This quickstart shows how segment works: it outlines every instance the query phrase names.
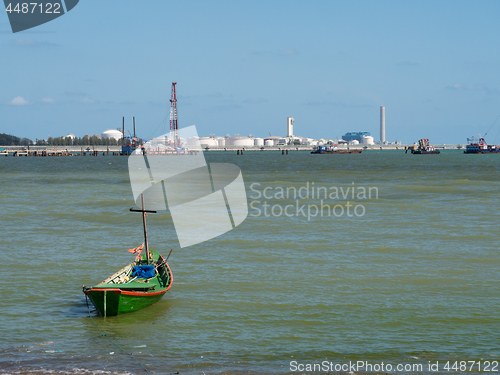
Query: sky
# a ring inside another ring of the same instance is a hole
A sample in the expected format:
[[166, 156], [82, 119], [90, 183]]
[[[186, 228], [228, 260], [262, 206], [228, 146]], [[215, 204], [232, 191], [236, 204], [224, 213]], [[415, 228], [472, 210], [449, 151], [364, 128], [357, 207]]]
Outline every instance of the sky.
[[217, 135], [286, 136], [286, 118], [291, 116], [295, 118], [294, 134], [312, 138], [339, 138], [348, 131], [368, 131], [379, 141], [380, 106], [386, 107], [386, 140], [411, 143], [428, 137], [433, 144], [465, 144], [468, 137], [486, 134], [487, 143], [500, 143], [500, 99], [500, 52], [498, 38], [500, 34], [500, 1], [375, 1], [213, 0], [209, 1], [127, 0], [80, 0], [79, 4], [67, 14], [41, 26], [13, 34], [5, 11], [0, 14], [0, 132], [34, 140], [71, 134], [81, 136], [121, 127], [123, 115], [127, 130], [132, 131], [132, 116], [136, 118], [138, 136], [147, 139], [169, 131], [171, 83], [177, 82], [179, 128], [196, 124], [200, 136]]

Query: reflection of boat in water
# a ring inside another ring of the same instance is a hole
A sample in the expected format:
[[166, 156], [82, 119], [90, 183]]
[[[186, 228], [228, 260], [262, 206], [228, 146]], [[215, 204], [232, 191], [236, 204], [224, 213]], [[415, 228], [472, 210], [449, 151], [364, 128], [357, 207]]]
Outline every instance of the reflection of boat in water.
[[480, 138], [478, 142], [475, 138], [476, 137], [470, 137], [472, 138], [468, 138], [469, 144], [466, 145], [466, 149], [464, 153], [469, 154], [473, 154], [496, 153], [500, 153], [500, 147], [492, 145], [488, 145], [485, 140], [484, 138]]
[[[144, 200], [142, 196], [142, 210], [131, 209], [131, 211], [142, 212], [143, 219], [144, 235], [145, 236], [143, 245], [129, 251], [137, 255], [135, 261], [126, 266], [95, 286], [83, 286], [83, 292], [91, 301], [102, 316], [113, 316], [125, 313], [136, 311], [149, 306], [161, 299], [166, 292], [171, 288], [173, 279], [172, 273], [166, 259], [158, 253], [149, 249], [148, 244], [146, 228], [146, 213], [153, 213], [157, 211], [144, 210]], [[144, 254], [141, 254], [144, 248]]]
[[359, 149], [349, 150], [350, 149], [344, 150], [338, 150], [337, 148], [337, 144], [332, 147], [324, 146], [320, 146], [315, 150], [310, 153], [313, 154], [358, 154], [362, 152], [363, 151]]
[[440, 151], [436, 149], [432, 146], [430, 146], [429, 141], [429, 139], [420, 139], [417, 146], [412, 146], [407, 149], [406, 152], [407, 152], [409, 148], [411, 152], [413, 154], [440, 154]]

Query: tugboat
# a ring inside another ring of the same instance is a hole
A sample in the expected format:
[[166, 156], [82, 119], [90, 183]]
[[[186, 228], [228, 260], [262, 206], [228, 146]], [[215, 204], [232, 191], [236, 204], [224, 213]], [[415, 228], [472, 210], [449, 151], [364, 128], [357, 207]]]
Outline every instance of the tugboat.
[[135, 137], [124, 137], [123, 140], [121, 155], [129, 155], [133, 154], [136, 150], [141, 148], [141, 143], [142, 143], [140, 139], [134, 136]]
[[[435, 147], [429, 145], [429, 139], [420, 139], [418, 142], [418, 146], [412, 146], [410, 149], [412, 154], [440, 154], [440, 151], [435, 149]], [[408, 150], [407, 148], [406, 152], [406, 154]]]
[[310, 153], [313, 154], [358, 154], [362, 152], [363, 151], [359, 149], [351, 150], [338, 150], [337, 148], [337, 144], [332, 147], [324, 146], [320, 146], [315, 150]]
[[133, 126], [134, 134], [132, 138], [132, 136], [128, 137], [125, 136], [125, 129], [124, 118], [123, 116], [122, 139], [122, 144], [121, 155], [130, 155], [134, 153], [136, 149], [140, 149], [142, 145], [142, 140], [137, 137], [136, 138], [135, 127], [135, 117], [133, 117]]
[[466, 149], [464, 153], [469, 154], [473, 154], [496, 153], [500, 153], [500, 147], [493, 145], [488, 145], [485, 140], [484, 138], [480, 138], [478, 142], [475, 138], [476, 137], [470, 137], [472, 138], [468, 138], [469, 144], [466, 145]]

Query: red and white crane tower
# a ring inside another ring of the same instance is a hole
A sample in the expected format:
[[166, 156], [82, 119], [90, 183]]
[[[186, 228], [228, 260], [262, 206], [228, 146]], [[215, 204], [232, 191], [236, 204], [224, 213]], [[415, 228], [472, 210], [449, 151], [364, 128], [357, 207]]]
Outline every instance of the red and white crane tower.
[[171, 97], [170, 101], [171, 105], [170, 116], [170, 134], [172, 145], [175, 149], [180, 148], [180, 140], [178, 136], [177, 110], [176, 87], [175, 89], [176, 82], [172, 82]]

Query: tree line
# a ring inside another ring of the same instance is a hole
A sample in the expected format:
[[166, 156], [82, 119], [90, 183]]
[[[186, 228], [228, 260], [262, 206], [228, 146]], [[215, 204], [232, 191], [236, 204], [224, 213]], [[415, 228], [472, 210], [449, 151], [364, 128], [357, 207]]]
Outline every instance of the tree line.
[[51, 145], [58, 146], [116, 146], [122, 144], [122, 139], [118, 140], [111, 138], [103, 138], [96, 136], [85, 136], [80, 138], [76, 137], [73, 139], [69, 137], [50, 137], [46, 140], [41, 140], [37, 139], [34, 145], [43, 146], [53, 146]]
[[28, 146], [33, 144], [33, 143], [30, 139], [26, 138], [21, 138], [11, 135], [3, 133], [1, 133], [0, 136], [0, 145], [4, 145], [23, 146]]
[[70, 137], [50, 137], [46, 140], [42, 139], [36, 139], [35, 142], [27, 138], [22, 138], [7, 134], [1, 132], [0, 137], [0, 145], [9, 146], [30, 146], [34, 145], [39, 146], [107, 146], [116, 146], [122, 144], [122, 139], [118, 140], [111, 138], [102, 138], [98, 136], [85, 136], [80, 138], [76, 137], [73, 139]]

